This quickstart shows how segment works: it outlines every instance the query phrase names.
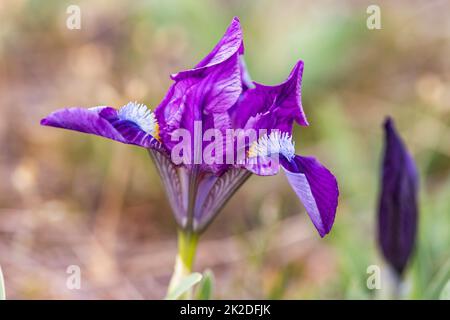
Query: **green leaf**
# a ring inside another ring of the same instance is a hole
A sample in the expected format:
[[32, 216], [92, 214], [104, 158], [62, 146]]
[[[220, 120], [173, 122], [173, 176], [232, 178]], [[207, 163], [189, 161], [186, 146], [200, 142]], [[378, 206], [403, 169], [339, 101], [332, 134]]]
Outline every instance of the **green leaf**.
[[450, 300], [450, 280], [448, 280], [446, 284], [442, 290], [439, 297], [440, 300]]
[[175, 300], [177, 299], [184, 294], [188, 292], [191, 288], [202, 280], [202, 275], [199, 273], [192, 273], [181, 280], [177, 287], [176, 287], [170, 292], [168, 294], [165, 299], [168, 300]]
[[5, 300], [6, 298], [6, 293], [4, 284], [4, 280], [1, 267], [0, 268], [0, 300]]
[[196, 293], [196, 299], [199, 300], [208, 300], [212, 299], [213, 290], [214, 286], [214, 276], [211, 270], [207, 269], [203, 274], [203, 278], [198, 287]]

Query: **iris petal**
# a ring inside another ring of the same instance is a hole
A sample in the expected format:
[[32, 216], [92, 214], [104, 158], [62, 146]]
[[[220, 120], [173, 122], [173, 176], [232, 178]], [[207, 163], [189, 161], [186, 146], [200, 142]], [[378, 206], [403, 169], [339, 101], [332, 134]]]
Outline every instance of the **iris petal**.
[[155, 111], [161, 130], [161, 139], [163, 143], [170, 151], [179, 141], [172, 141], [173, 133], [179, 129], [187, 129], [193, 137], [196, 122], [202, 123], [202, 133], [209, 129], [214, 128], [225, 134], [225, 130], [231, 126], [226, 111], [235, 104], [243, 90], [242, 76], [243, 70], [243, 65], [240, 57], [243, 51], [242, 31], [240, 27], [239, 20], [235, 17], [222, 38], [214, 48], [195, 68], [180, 72], [171, 76], [175, 82], [171, 87], [163, 100]]
[[180, 72], [171, 76], [173, 80], [180, 80], [186, 77], [196, 76], [205, 69], [222, 63], [237, 53], [241, 55], [244, 53], [242, 29], [241, 28], [239, 19], [235, 16], [221, 39], [211, 51], [208, 55], [203, 58], [194, 68]]
[[167, 156], [164, 152], [160, 152], [155, 150], [149, 149], [149, 153], [154, 162], [163, 183], [168, 199], [176, 220], [179, 226], [184, 227], [186, 226], [186, 210], [187, 204], [184, 198], [186, 187], [185, 188], [186, 183], [181, 178], [178, 172], [180, 168], [174, 165], [169, 156]]
[[[251, 174], [249, 171], [242, 169], [229, 169], [221, 175], [205, 172], [198, 173], [195, 178], [196, 182], [195, 191], [189, 188], [190, 182], [193, 178], [193, 173], [184, 167], [174, 165], [166, 153], [150, 149], [149, 152], [157, 168], [169, 199], [170, 204], [175, 215], [178, 225], [185, 229], [189, 229], [198, 232], [202, 232], [227, 202], [238, 188], [244, 183]], [[189, 202], [193, 201], [192, 208]]]
[[334, 222], [338, 200], [339, 192], [337, 182], [333, 174], [313, 157], [304, 157], [296, 155], [294, 159], [290, 162], [282, 158], [281, 163], [285, 171], [286, 176], [291, 186], [304, 205], [308, 214], [319, 233], [323, 238], [331, 229]]
[[299, 61], [294, 67], [286, 81], [280, 84], [273, 86], [269, 86], [257, 83], [254, 83], [254, 88], [246, 90], [239, 99], [237, 103], [229, 111], [234, 128], [273, 129], [278, 129], [284, 132], [292, 132], [293, 120], [302, 125], [307, 126], [308, 123], [302, 107], [301, 98], [301, 85], [303, 69], [303, 61]]
[[147, 148], [158, 147], [158, 141], [132, 121], [120, 119], [116, 109], [109, 107], [97, 107], [88, 109], [74, 107], [76, 108], [68, 108], [55, 111], [45, 118], [41, 120], [41, 125], [56, 127], [92, 134], [100, 136], [124, 143], [136, 145]]
[[127, 143], [136, 145], [141, 146], [147, 148], [156, 148], [160, 145], [156, 138], [152, 136], [149, 132], [145, 131], [138, 123], [139, 121], [134, 122], [134, 121], [121, 118], [117, 110], [113, 108], [103, 108], [100, 112], [100, 116], [108, 120], [119, 133], [126, 139]]
[[95, 109], [75, 108], [68, 108], [56, 111], [52, 113], [45, 118], [41, 120], [41, 125], [57, 127], [101, 136], [118, 141], [123, 143], [127, 143], [126, 139], [119, 133], [109, 121], [99, 115], [100, 107]]
[[247, 170], [233, 168], [228, 170], [220, 176], [210, 174], [203, 178], [198, 187], [198, 191], [194, 215], [194, 230], [204, 230], [216, 215], [243, 183], [250, 177], [251, 173]]

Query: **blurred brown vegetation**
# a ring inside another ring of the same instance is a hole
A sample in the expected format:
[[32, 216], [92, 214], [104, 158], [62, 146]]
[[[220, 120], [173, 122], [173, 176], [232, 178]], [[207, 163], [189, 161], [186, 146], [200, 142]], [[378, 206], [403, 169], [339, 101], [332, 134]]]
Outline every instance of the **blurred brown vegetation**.
[[[392, 115], [418, 163], [422, 177], [423, 223], [421, 238], [432, 239], [422, 245], [432, 248], [427, 266], [431, 277], [449, 257], [450, 171], [450, 38], [449, 1], [381, 1], [382, 30], [367, 30], [366, 25], [366, 8], [372, 1], [195, 1], [64, 1], [2, 0], [0, 6], [0, 262], [3, 269], [9, 298], [95, 299], [102, 298], [158, 299], [164, 296], [176, 253], [175, 225], [157, 174], [145, 150], [91, 136], [39, 126], [39, 120], [53, 110], [67, 106], [123, 105], [136, 100], [154, 108], [163, 97], [170, 84], [169, 74], [192, 66], [210, 50], [222, 34], [233, 16], [240, 16], [244, 31], [247, 63], [254, 80], [270, 84], [284, 80], [296, 60], [304, 59], [303, 102], [311, 127], [296, 130], [297, 150], [300, 154], [314, 154], [336, 174], [340, 183], [341, 195], [335, 228], [329, 238], [320, 239], [282, 175], [269, 178], [252, 177], [230, 202], [201, 239], [196, 269], [212, 268], [217, 279], [216, 294], [217, 298], [318, 298], [369, 297], [364, 290], [365, 265], [380, 263], [373, 234], [382, 122], [385, 115]], [[67, 30], [66, 9], [69, 4], [79, 4], [82, 15], [82, 30]], [[66, 267], [79, 264], [82, 271], [82, 290], [66, 289]], [[427, 274], [419, 281], [428, 282]]]

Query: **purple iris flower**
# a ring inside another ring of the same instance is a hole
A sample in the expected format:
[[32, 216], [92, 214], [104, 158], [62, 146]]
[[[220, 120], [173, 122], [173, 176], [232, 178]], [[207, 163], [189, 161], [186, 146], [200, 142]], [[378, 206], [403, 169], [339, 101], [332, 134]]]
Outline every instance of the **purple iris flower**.
[[384, 256], [386, 260], [400, 276], [403, 272], [414, 247], [416, 234], [418, 210], [417, 205], [418, 177], [416, 167], [414, 161], [407, 150], [396, 130], [392, 119], [388, 118], [384, 122], [385, 135], [384, 160], [383, 158], [381, 189], [380, 193], [378, 219], [378, 232], [379, 242]]
[[[251, 81], [243, 59], [244, 49], [242, 31], [238, 18], [234, 18], [223, 37], [206, 57], [193, 68], [170, 76], [174, 82], [154, 113], [141, 104], [130, 103], [118, 109], [109, 107], [73, 108], [59, 110], [42, 119], [41, 124], [95, 134], [124, 143], [137, 145], [146, 148], [154, 161], [162, 179], [177, 222], [181, 229], [197, 233], [203, 231], [233, 194], [252, 173], [259, 175], [275, 175], [282, 167], [290, 184], [304, 205], [313, 223], [322, 237], [330, 231], [334, 221], [338, 200], [338, 186], [334, 175], [314, 158], [296, 155], [291, 135], [294, 121], [303, 126], [308, 125], [301, 103], [301, 85], [303, 62], [298, 61], [286, 81], [278, 85], [268, 86]], [[187, 143], [188, 147], [180, 150], [179, 146], [185, 132], [193, 138]], [[240, 144], [240, 136], [248, 131], [257, 133]], [[202, 156], [207, 149], [216, 161], [206, 161]], [[205, 141], [204, 137], [213, 128], [215, 137]], [[174, 155], [181, 157], [183, 161], [174, 161]]]

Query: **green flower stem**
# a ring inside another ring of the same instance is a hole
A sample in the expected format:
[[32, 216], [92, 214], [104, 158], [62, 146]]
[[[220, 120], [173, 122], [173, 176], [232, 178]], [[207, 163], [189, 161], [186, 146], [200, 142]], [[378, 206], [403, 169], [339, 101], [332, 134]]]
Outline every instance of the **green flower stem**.
[[[184, 230], [178, 230], [178, 252], [175, 263], [174, 270], [169, 286], [168, 290], [168, 294], [178, 287], [182, 280], [184, 278], [192, 273], [193, 266], [199, 237], [197, 233], [182, 231]], [[192, 295], [192, 290], [189, 293], [182, 296], [181, 299], [190, 299]]]

